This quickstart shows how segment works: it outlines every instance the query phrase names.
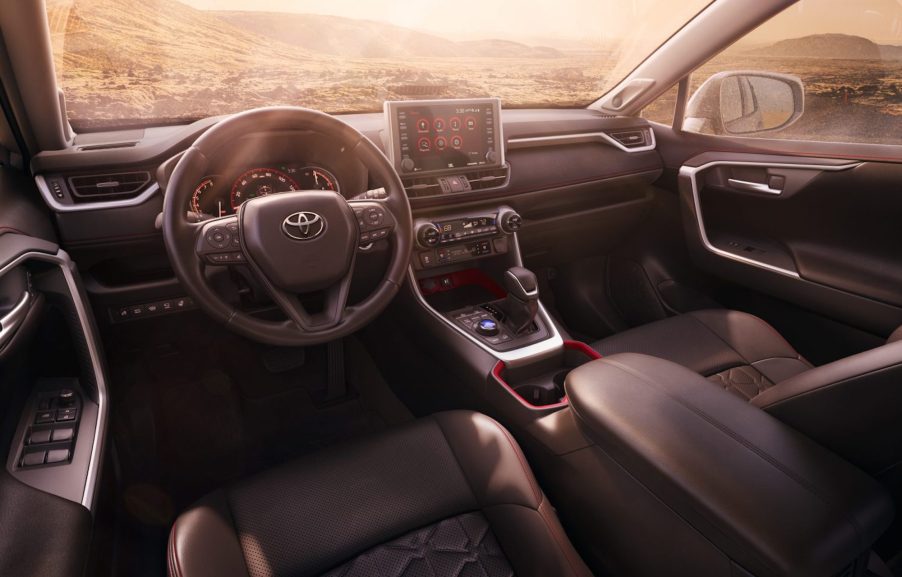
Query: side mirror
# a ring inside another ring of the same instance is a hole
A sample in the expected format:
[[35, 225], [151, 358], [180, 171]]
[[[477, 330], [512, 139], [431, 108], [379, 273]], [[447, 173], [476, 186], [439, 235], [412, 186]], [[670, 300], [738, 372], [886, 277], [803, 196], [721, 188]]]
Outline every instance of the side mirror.
[[778, 131], [791, 125], [800, 118], [804, 110], [804, 89], [801, 80], [794, 76], [769, 72], [749, 71], [728, 71], [713, 75], [701, 85], [688, 102], [683, 126], [686, 131], [718, 135], [738, 135]]

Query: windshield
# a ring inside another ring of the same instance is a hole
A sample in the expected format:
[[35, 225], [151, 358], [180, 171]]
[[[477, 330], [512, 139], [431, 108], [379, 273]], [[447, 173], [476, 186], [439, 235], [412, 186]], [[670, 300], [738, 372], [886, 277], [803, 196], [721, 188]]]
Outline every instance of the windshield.
[[707, 4], [708, 0], [497, 0], [262, 0], [251, 2], [225, 0], [47, 0], [48, 14], [58, 82], [65, 94], [69, 119], [75, 130], [179, 122], [269, 105], [298, 105], [334, 113], [380, 111], [385, 100], [498, 96], [505, 107], [583, 107], [601, 96]]

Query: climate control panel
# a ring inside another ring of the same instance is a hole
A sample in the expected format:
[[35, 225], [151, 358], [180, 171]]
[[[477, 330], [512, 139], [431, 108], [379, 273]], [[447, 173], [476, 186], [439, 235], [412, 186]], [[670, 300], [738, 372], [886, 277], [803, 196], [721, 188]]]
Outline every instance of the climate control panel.
[[522, 217], [509, 207], [500, 207], [491, 211], [416, 220], [415, 229], [417, 246], [419, 250], [415, 251], [414, 264], [415, 268], [429, 268], [447, 265], [509, 252], [509, 236], [518, 231], [522, 225]]

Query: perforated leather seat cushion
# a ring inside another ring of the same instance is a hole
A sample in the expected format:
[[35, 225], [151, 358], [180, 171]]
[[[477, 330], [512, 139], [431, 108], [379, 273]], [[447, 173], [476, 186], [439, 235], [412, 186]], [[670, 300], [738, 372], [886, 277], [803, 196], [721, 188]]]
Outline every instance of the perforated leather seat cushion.
[[737, 311], [713, 309], [693, 312], [651, 323], [612, 336], [594, 343], [593, 347], [604, 356], [627, 352], [646, 354], [680, 364], [704, 376], [717, 385], [749, 401], [775, 384], [812, 368], [775, 329], [758, 317]]
[[493, 420], [477, 413], [460, 411], [434, 415], [380, 435], [296, 461], [210, 495], [179, 517], [172, 529], [169, 546], [169, 573], [174, 577], [234, 576], [253, 577], [357, 576], [361, 575], [454, 577], [464, 575], [493, 577], [507, 575], [590, 575], [570, 543], [511, 435]]

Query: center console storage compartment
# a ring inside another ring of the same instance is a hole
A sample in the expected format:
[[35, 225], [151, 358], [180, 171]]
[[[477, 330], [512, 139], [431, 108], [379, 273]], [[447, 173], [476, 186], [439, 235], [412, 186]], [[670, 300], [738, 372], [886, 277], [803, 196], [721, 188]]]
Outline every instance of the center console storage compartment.
[[581, 549], [596, 571], [625, 576], [689, 575], [694, 576], [824, 577], [864, 575], [869, 549], [890, 524], [894, 505], [883, 488], [867, 475], [773, 417], [684, 368], [664, 360], [636, 354], [619, 354], [579, 366], [568, 374], [565, 387], [573, 419], [586, 442], [565, 451], [550, 448], [558, 467], [548, 468], [550, 492], [572, 534], [582, 535]]

